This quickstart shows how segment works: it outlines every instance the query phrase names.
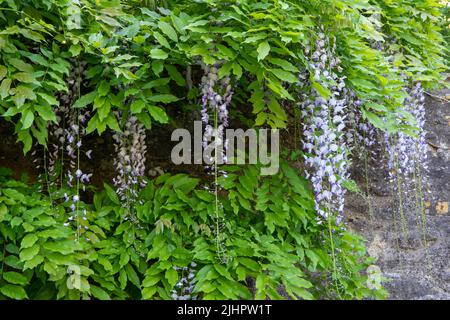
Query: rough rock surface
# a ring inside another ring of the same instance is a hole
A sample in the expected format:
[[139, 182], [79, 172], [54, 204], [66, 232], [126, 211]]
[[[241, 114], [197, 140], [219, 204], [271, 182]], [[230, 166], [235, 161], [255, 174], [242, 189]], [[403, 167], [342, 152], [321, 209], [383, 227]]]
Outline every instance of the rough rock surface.
[[[428, 176], [431, 194], [426, 197], [426, 220], [427, 226], [425, 230], [417, 226], [416, 212], [405, 212], [408, 223], [408, 231], [407, 235], [395, 228], [395, 220], [398, 215], [394, 210], [394, 204], [393, 195], [385, 181], [386, 171], [382, 169], [382, 165], [372, 162], [369, 170], [370, 184], [370, 195], [373, 206], [373, 216], [372, 224], [366, 199], [356, 194], [350, 194], [347, 199], [348, 220], [350, 228], [363, 234], [368, 240], [368, 249], [370, 254], [378, 259], [377, 265], [381, 268], [384, 276], [391, 280], [385, 284], [390, 294], [390, 299], [450, 299], [450, 215], [448, 206], [450, 199], [450, 126], [450, 89], [427, 95], [426, 103], [427, 117], [427, 140], [429, 147], [429, 172]], [[354, 179], [364, 188], [364, 179], [359, 169]], [[422, 240], [425, 234], [426, 246]]]

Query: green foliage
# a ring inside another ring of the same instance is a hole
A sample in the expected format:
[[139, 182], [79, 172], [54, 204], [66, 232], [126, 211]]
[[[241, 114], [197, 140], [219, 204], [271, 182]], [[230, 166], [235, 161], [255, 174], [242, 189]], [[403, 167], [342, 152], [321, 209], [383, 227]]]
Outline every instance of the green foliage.
[[[360, 0], [351, 2], [338, 0], [312, 1], [247, 0], [243, 1], [170, 1], [167, 8], [151, 9], [137, 6], [133, 1], [120, 1], [105, 2], [83, 1], [77, 15], [66, 1], [28, 1], [5, 1], [0, 8], [0, 97], [0, 114], [15, 123], [18, 138], [24, 145], [24, 152], [30, 150], [33, 137], [45, 145], [47, 137], [46, 122], [55, 121], [54, 109], [59, 103], [57, 95], [68, 90], [65, 78], [82, 62], [87, 64], [86, 79], [74, 108], [90, 108], [94, 113], [88, 125], [88, 132], [96, 131], [100, 134], [108, 128], [119, 131], [119, 126], [111, 110], [121, 110], [133, 113], [150, 129], [152, 122], [168, 123], [166, 108], [187, 107], [194, 94], [191, 76], [185, 73], [187, 65], [196, 65], [201, 60], [208, 64], [222, 61], [220, 76], [232, 75], [240, 88], [242, 98], [251, 104], [257, 126], [267, 124], [273, 127], [285, 127], [287, 118], [284, 108], [295, 102], [300, 89], [295, 85], [299, 70], [310, 68], [305, 61], [305, 48], [313, 46], [318, 30], [323, 29], [330, 39], [335, 39], [348, 83], [362, 101], [366, 116], [374, 125], [393, 131], [398, 129], [393, 120], [405, 97], [400, 73], [405, 72], [416, 80], [431, 86], [442, 83], [440, 73], [445, 70], [443, 38], [440, 32], [440, 11], [437, 1], [418, 2], [413, 0], [396, 1]], [[372, 49], [372, 42], [386, 42], [395, 54]], [[320, 92], [317, 81], [311, 84]], [[380, 122], [379, 117], [386, 117], [388, 121]]]
[[[314, 49], [318, 33], [324, 32], [342, 62], [339, 76], [345, 76], [347, 85], [362, 102], [362, 113], [374, 126], [387, 131], [411, 130], [410, 115], [401, 111], [406, 97], [404, 78], [420, 81], [428, 88], [443, 84], [441, 73], [446, 71], [444, 39], [441, 33], [441, 8], [437, 1], [339, 0], [286, 1], [276, 0], [163, 1], [158, 8], [145, 2], [128, 0], [100, 1], [82, 0], [79, 6], [64, 0], [10, 0], [0, 2], [0, 116], [15, 125], [15, 132], [26, 154], [35, 142], [47, 146], [49, 124], [56, 121], [62, 95], [69, 92], [68, 77], [74, 75], [79, 87], [68, 108], [90, 111], [86, 134], [121, 130], [128, 115], [133, 115], [149, 130], [156, 123], [177, 126], [178, 114], [198, 111], [200, 64], [218, 65], [220, 78], [230, 76], [234, 92], [230, 113], [248, 126], [286, 128], [291, 110], [296, 107], [301, 94], [311, 89], [299, 86], [298, 75], [305, 72], [311, 87], [324, 97], [331, 95], [329, 89], [321, 85], [307, 61], [308, 52]], [[79, 219], [77, 232], [65, 224], [69, 205], [63, 201], [64, 189], [45, 193], [36, 186], [13, 180], [1, 169], [0, 188], [0, 297], [18, 299], [74, 299], [92, 297], [99, 299], [170, 299], [171, 291], [183, 275], [179, 268], [197, 263], [194, 293], [202, 299], [280, 298], [279, 285], [291, 299], [384, 297], [382, 288], [368, 289], [363, 271], [372, 263], [367, 257], [362, 238], [333, 226], [329, 237], [329, 227], [317, 222], [308, 183], [287, 163], [283, 161], [281, 173], [270, 177], [260, 177], [258, 166], [227, 168], [230, 176], [221, 179], [220, 210], [216, 212], [213, 196], [203, 188], [203, 181], [184, 175], [164, 175], [150, 182], [138, 197], [142, 203], [136, 205], [137, 222], [124, 219], [124, 210], [114, 190], [106, 184], [103, 192], [95, 193], [92, 203], [81, 203], [77, 210], [87, 210], [87, 220]], [[223, 265], [217, 257], [216, 213], [221, 220], [222, 246], [228, 262]], [[408, 126], [398, 126], [397, 117], [403, 117]], [[375, 43], [382, 43], [386, 50], [373, 49]], [[117, 120], [114, 111], [121, 111], [122, 118]], [[332, 258], [333, 246], [340, 251]], [[444, 34], [448, 39], [448, 18]]]
[[[336, 237], [337, 245], [342, 251], [337, 262], [341, 272], [332, 280], [329, 244], [323, 234], [328, 229], [316, 222], [312, 199], [307, 183], [284, 161], [281, 172], [273, 177], [260, 177], [257, 166], [230, 169], [234, 172], [221, 181], [229, 197], [222, 197], [225, 241], [228, 264], [222, 264], [217, 257], [211, 226], [214, 221], [213, 196], [201, 188], [199, 180], [183, 174], [172, 176], [166, 174], [150, 182], [140, 195], [144, 202], [136, 207], [138, 222], [121, 219], [124, 208], [117, 204], [116, 194], [106, 186], [105, 191], [95, 194], [93, 204], [83, 206], [88, 210], [87, 229], [77, 241], [71, 227], [64, 226], [64, 204], [54, 205], [25, 184], [2, 176], [0, 187], [0, 246], [3, 251], [1, 257], [0, 293], [6, 298], [21, 299], [75, 299], [91, 297], [98, 299], [170, 299], [170, 292], [183, 275], [179, 268], [195, 262], [197, 266], [194, 294], [203, 299], [281, 299], [280, 284], [289, 298], [313, 299], [326, 297], [361, 298], [374, 295], [383, 298], [383, 290], [369, 290], [366, 285], [367, 277], [360, 273], [371, 263], [366, 256], [362, 239], [346, 231], [342, 237]], [[338, 291], [333, 291], [331, 283], [334, 279], [338, 282]], [[250, 278], [254, 280], [254, 293], [249, 288]]]

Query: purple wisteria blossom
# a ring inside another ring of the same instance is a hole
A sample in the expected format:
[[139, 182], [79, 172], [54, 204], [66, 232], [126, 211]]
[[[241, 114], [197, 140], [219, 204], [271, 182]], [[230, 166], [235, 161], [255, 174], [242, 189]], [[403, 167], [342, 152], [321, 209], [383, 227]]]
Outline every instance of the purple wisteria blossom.
[[[218, 64], [211, 66], [203, 65], [204, 75], [201, 80], [202, 101], [201, 118], [205, 128], [203, 139], [203, 148], [206, 149], [210, 141], [213, 140], [212, 146], [218, 154], [216, 156], [217, 163], [227, 163], [226, 152], [228, 141], [224, 140], [224, 133], [225, 129], [229, 124], [229, 120], [228, 107], [231, 102], [233, 91], [231, 86], [229, 77], [225, 77], [221, 79], [218, 78]], [[215, 162], [211, 168], [212, 170], [216, 164]], [[215, 160], [210, 159], [212, 163]]]
[[[133, 222], [135, 218], [131, 211], [131, 207], [138, 199], [139, 189], [145, 187], [146, 183], [144, 178], [145, 174], [145, 157], [147, 148], [145, 139], [146, 135], [144, 126], [138, 120], [135, 116], [128, 116], [122, 132], [115, 132], [113, 137], [116, 156], [114, 160], [114, 165], [117, 172], [117, 176], [113, 180], [118, 195], [124, 207], [129, 209], [125, 219], [130, 218]], [[115, 116], [120, 117], [119, 112]]]
[[219, 164], [227, 163], [226, 151], [228, 146], [228, 141], [224, 139], [224, 134], [225, 128], [229, 126], [228, 119], [228, 107], [232, 101], [233, 92], [229, 77], [224, 77], [219, 80], [218, 71], [220, 64], [218, 63], [212, 66], [202, 65], [204, 72], [201, 82], [201, 87], [202, 97], [201, 102], [202, 108], [201, 112], [203, 125], [205, 126], [203, 138], [203, 150], [214, 150], [214, 158], [208, 159], [211, 166], [204, 166], [209, 175], [214, 175], [214, 186], [210, 189], [206, 184], [205, 189], [215, 194], [215, 225], [213, 228], [217, 244], [217, 255], [221, 262], [227, 262], [225, 250], [223, 234], [220, 232], [223, 227], [223, 218], [219, 217], [219, 212], [223, 212], [223, 206], [217, 197], [220, 187], [217, 181], [218, 175], [227, 176], [227, 172], [223, 170], [219, 170]]
[[[402, 131], [398, 131], [394, 134], [385, 133], [385, 140], [386, 152], [388, 156], [388, 168], [389, 170], [388, 179], [396, 196], [398, 209], [403, 219], [407, 219], [403, 215], [407, 212], [413, 212], [415, 208], [421, 215], [423, 212], [424, 201], [423, 197], [427, 191], [427, 177], [428, 167], [425, 119], [424, 93], [420, 82], [416, 82], [412, 87], [407, 90], [409, 95], [404, 104], [404, 111], [408, 112], [413, 118], [417, 131], [415, 135], [410, 135]], [[403, 119], [398, 113], [399, 124], [412, 124]]]
[[[322, 218], [326, 219], [331, 215], [336, 214], [337, 224], [343, 219], [345, 190], [342, 184], [348, 177], [348, 154], [345, 135], [346, 121], [346, 113], [348, 104], [345, 83], [345, 77], [338, 76], [337, 72], [341, 71], [339, 58], [334, 57], [335, 47], [331, 48], [331, 52], [327, 51], [326, 44], [327, 40], [324, 34], [320, 33], [315, 43], [314, 51], [309, 60], [309, 65], [315, 83], [329, 91], [330, 95], [326, 98], [315, 89], [304, 94], [301, 105], [304, 131], [303, 147], [306, 153], [305, 159], [306, 167], [306, 176], [311, 180], [315, 196], [315, 209]], [[301, 74], [299, 78], [301, 82], [308, 81], [308, 76]], [[308, 47], [306, 54], [310, 53]]]
[[198, 297], [193, 294], [194, 284], [195, 286], [194, 278], [197, 271], [196, 269], [197, 265], [195, 262], [191, 262], [188, 266], [184, 267], [180, 267], [174, 266], [173, 268], [177, 271], [181, 273], [181, 277], [175, 286], [175, 287], [171, 292], [171, 296], [173, 300], [196, 300]]
[[[48, 127], [50, 145], [49, 148], [48, 167], [49, 187], [57, 187], [59, 181], [61, 188], [65, 182], [70, 190], [71, 196], [65, 194], [65, 202], [70, 203], [69, 208], [70, 210], [68, 219], [64, 225], [68, 226], [72, 223], [77, 224], [77, 232], [78, 236], [81, 227], [80, 223], [80, 219], [86, 220], [86, 210], [80, 210], [79, 206], [80, 198], [80, 190], [85, 190], [93, 174], [84, 172], [80, 167], [80, 158], [84, 153], [90, 159], [91, 150], [84, 151], [82, 140], [86, 133], [85, 127], [90, 114], [90, 110], [81, 110], [72, 108], [73, 103], [79, 98], [79, 94], [86, 68], [86, 63], [73, 61], [76, 65], [67, 79], [68, 91], [59, 96], [60, 105], [55, 110], [56, 118], [57, 122], [50, 122]], [[89, 229], [86, 225], [84, 228]]]

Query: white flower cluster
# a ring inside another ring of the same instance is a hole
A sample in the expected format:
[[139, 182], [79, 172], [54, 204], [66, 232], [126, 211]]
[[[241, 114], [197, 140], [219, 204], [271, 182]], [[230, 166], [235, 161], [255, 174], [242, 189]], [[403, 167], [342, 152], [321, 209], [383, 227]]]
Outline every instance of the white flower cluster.
[[[50, 122], [48, 128], [50, 145], [49, 149], [48, 166], [48, 173], [50, 186], [56, 186], [60, 177], [61, 186], [65, 181], [68, 187], [73, 191], [64, 194], [65, 202], [70, 203], [70, 210], [68, 219], [64, 225], [68, 226], [73, 223], [77, 225], [77, 232], [78, 236], [81, 226], [79, 219], [87, 220], [86, 214], [86, 210], [79, 210], [80, 194], [80, 189], [85, 190], [87, 184], [89, 184], [92, 173], [87, 173], [83, 172], [80, 166], [80, 155], [83, 154], [89, 159], [91, 159], [92, 150], [82, 151], [82, 140], [85, 134], [85, 127], [89, 114], [89, 110], [80, 110], [72, 108], [73, 103], [78, 99], [83, 77], [85, 73], [86, 65], [85, 61], [77, 64], [72, 71], [67, 81], [69, 88], [68, 92], [59, 96], [60, 104], [55, 111], [57, 123]], [[89, 229], [86, 225], [84, 228]]]
[[[202, 117], [202, 121], [205, 126], [205, 130], [203, 138], [203, 146], [204, 150], [208, 147], [208, 143], [213, 139], [212, 146], [218, 154], [216, 156], [217, 159], [210, 159], [210, 162], [214, 162], [212, 168], [219, 163], [227, 163], [226, 152], [228, 141], [224, 139], [224, 131], [227, 126], [228, 128], [228, 107], [231, 101], [233, 93], [229, 76], [218, 80], [218, 64], [211, 66], [203, 65], [204, 75], [201, 80], [202, 100], [202, 108], [201, 113]], [[210, 123], [210, 119], [212, 116], [212, 123]]]
[[221, 231], [223, 228], [223, 217], [220, 217], [219, 212], [223, 212], [223, 205], [218, 199], [218, 195], [220, 187], [217, 181], [219, 174], [227, 178], [227, 173], [223, 170], [219, 170], [219, 165], [229, 162], [226, 155], [228, 140], [224, 140], [224, 134], [225, 128], [229, 126], [228, 119], [228, 107], [232, 100], [233, 92], [229, 77], [224, 77], [219, 80], [218, 71], [220, 64], [218, 63], [212, 66], [202, 65], [204, 72], [201, 82], [202, 101], [201, 99], [202, 108], [201, 112], [202, 118], [202, 122], [206, 128], [203, 137], [203, 149], [210, 151], [214, 150], [214, 158], [209, 158], [210, 166], [205, 166], [207, 173], [214, 176], [214, 185], [211, 189], [207, 186], [204, 188], [215, 194], [215, 222], [213, 227], [216, 244], [217, 256], [221, 263], [228, 261], [224, 244], [225, 240], [224, 235]]
[[174, 287], [176, 288], [171, 291], [171, 295], [172, 299], [177, 300], [195, 300], [198, 298], [193, 294], [194, 284], [194, 280], [196, 269], [197, 264], [195, 262], [191, 262], [189, 266], [185, 267], [174, 267], [175, 271], [181, 272], [182, 276]]
[[[114, 160], [114, 165], [117, 172], [117, 176], [113, 180], [118, 195], [124, 207], [128, 207], [137, 201], [139, 189], [145, 187], [146, 183], [144, 179], [145, 171], [146, 152], [147, 148], [146, 143], [146, 134], [144, 126], [138, 120], [135, 116], [128, 116], [122, 132], [115, 132], [113, 137], [116, 156]], [[115, 114], [119, 117], [121, 115]]]
[[[413, 87], [408, 89], [409, 97], [405, 100], [404, 109], [412, 115], [416, 124], [418, 131], [416, 136], [411, 136], [404, 132], [399, 131], [392, 135], [385, 133], [385, 138], [386, 152], [388, 156], [388, 166], [389, 172], [388, 179], [392, 186], [397, 198], [400, 213], [412, 210], [418, 205], [423, 207], [423, 199], [426, 183], [426, 177], [428, 169], [426, 133], [425, 126], [425, 118], [424, 93], [420, 83], [416, 83]], [[409, 124], [405, 122], [400, 121], [400, 124]], [[401, 119], [399, 114], [398, 119]]]
[[[86, 63], [81, 61], [73, 71], [67, 80], [69, 87], [68, 92], [59, 96], [60, 104], [55, 110], [57, 122], [49, 122], [49, 139], [52, 144], [49, 150], [48, 169], [48, 173], [51, 179], [57, 180], [58, 174], [58, 170], [64, 171], [64, 160], [69, 160], [69, 168], [67, 172], [67, 184], [71, 187], [75, 178], [81, 180], [82, 184], [87, 184], [92, 174], [83, 174], [77, 166], [77, 160], [79, 152], [84, 154], [90, 161], [92, 150], [83, 151], [81, 148], [82, 144], [82, 138], [85, 133], [85, 125], [90, 113], [88, 110], [84, 111], [76, 110], [72, 109], [72, 105], [77, 99], [81, 84], [81, 80], [85, 72]], [[64, 159], [66, 154], [68, 157]]]
[[[342, 184], [348, 177], [348, 155], [345, 132], [346, 125], [347, 93], [345, 89], [345, 77], [338, 76], [337, 72], [341, 71], [339, 58], [334, 57], [335, 44], [327, 51], [327, 39], [324, 33], [320, 33], [315, 43], [315, 48], [309, 60], [309, 66], [315, 82], [330, 93], [330, 97], [324, 98], [315, 88], [304, 94], [301, 105], [301, 111], [304, 129], [303, 147], [305, 151], [306, 175], [312, 182], [315, 198], [315, 209], [322, 218], [327, 219], [331, 214], [336, 214], [337, 224], [342, 220], [344, 209], [344, 196], [346, 191]], [[301, 82], [309, 81], [301, 73], [300, 78]], [[305, 53], [306, 57], [311, 49], [307, 48]]]

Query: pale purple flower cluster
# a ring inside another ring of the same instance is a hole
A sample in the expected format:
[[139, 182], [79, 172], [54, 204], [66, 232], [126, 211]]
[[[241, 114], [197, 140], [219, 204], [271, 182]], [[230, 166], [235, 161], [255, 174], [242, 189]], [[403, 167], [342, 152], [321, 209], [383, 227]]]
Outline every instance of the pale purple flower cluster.
[[414, 117], [416, 121], [416, 124], [419, 129], [418, 135], [415, 139], [415, 143], [417, 148], [416, 157], [416, 161], [418, 161], [422, 168], [426, 173], [428, 170], [428, 160], [427, 155], [428, 145], [426, 141], [425, 118], [425, 100], [424, 91], [420, 82], [417, 82], [410, 91], [410, 96], [411, 98], [407, 100], [408, 110]]
[[[409, 98], [405, 99], [404, 110], [410, 113], [414, 119], [416, 128], [418, 129], [416, 136], [411, 136], [404, 132], [399, 131], [392, 135], [385, 133], [385, 142], [388, 159], [388, 165], [389, 173], [388, 178], [390, 183], [392, 183], [393, 190], [397, 193], [397, 197], [402, 197], [401, 206], [400, 210], [405, 211], [413, 209], [417, 204], [417, 199], [414, 199], [414, 194], [425, 192], [422, 188], [426, 185], [426, 174], [428, 170], [426, 134], [425, 128], [425, 118], [424, 93], [420, 83], [416, 83], [413, 87], [408, 89]], [[403, 120], [399, 120], [399, 124], [410, 124]], [[402, 119], [399, 114], [397, 119]], [[418, 201], [422, 202], [423, 198]], [[421, 198], [424, 195], [420, 194]], [[421, 189], [419, 192], [417, 188]]]
[[[80, 189], [85, 190], [87, 184], [89, 184], [92, 173], [87, 173], [83, 172], [79, 165], [80, 161], [79, 157], [82, 152], [82, 138], [85, 134], [85, 128], [87, 117], [87, 112], [83, 113], [74, 110], [70, 110], [66, 122], [66, 127], [64, 130], [64, 136], [61, 137], [65, 144], [64, 145], [65, 153], [69, 162], [69, 165], [66, 173], [67, 175], [67, 185], [71, 188], [76, 187], [75, 194], [71, 196], [65, 195], [65, 202], [71, 202], [70, 207], [71, 212], [68, 221], [65, 225], [67, 225], [79, 218], [86, 220], [86, 210], [82, 210], [82, 215], [80, 216], [78, 208], [80, 199], [79, 192]], [[89, 150], [84, 152], [90, 160], [91, 151]], [[77, 228], [80, 228], [80, 224], [77, 222]], [[89, 229], [86, 225], [84, 229]]]
[[218, 64], [211, 66], [203, 65], [204, 75], [201, 80], [202, 100], [202, 106], [201, 113], [202, 121], [205, 126], [205, 129], [203, 139], [203, 148], [206, 149], [210, 141], [213, 140], [213, 146], [217, 152], [216, 159], [210, 159], [211, 162], [217, 162], [217, 164], [227, 163], [226, 151], [228, 143], [227, 139], [224, 142], [224, 130], [229, 124], [229, 120], [228, 107], [231, 102], [233, 93], [229, 77], [225, 77], [221, 79], [218, 78]]
[[[86, 62], [77, 63], [67, 81], [69, 89], [67, 93], [61, 94], [59, 97], [60, 104], [55, 111], [57, 123], [49, 123], [49, 139], [52, 145], [49, 149], [48, 168], [48, 174], [50, 178], [50, 184], [56, 186], [59, 178], [62, 187], [63, 183], [66, 182], [68, 187], [72, 190], [69, 195], [65, 192], [64, 197], [65, 202], [70, 204], [69, 218], [64, 225], [69, 226], [72, 222], [77, 223], [77, 229], [81, 228], [78, 219], [87, 220], [86, 215], [86, 210], [83, 209], [80, 214], [79, 206], [80, 198], [80, 189], [85, 190], [87, 183], [88, 185], [93, 174], [83, 172], [80, 166], [80, 157], [82, 153], [89, 159], [91, 159], [91, 150], [84, 151], [82, 148], [82, 139], [86, 132], [85, 128], [90, 112], [87, 110], [79, 110], [71, 108], [73, 104], [79, 97], [80, 88], [86, 67]], [[86, 225], [84, 228], [89, 229]]]
[[175, 286], [175, 288], [171, 291], [171, 295], [172, 299], [177, 300], [195, 300], [198, 298], [193, 294], [194, 284], [194, 279], [195, 277], [197, 264], [195, 262], [191, 262], [189, 266], [185, 267], [178, 267], [174, 266], [173, 268], [177, 271], [181, 272], [182, 277], [179, 280]]
[[[51, 148], [49, 148], [48, 173], [52, 180], [57, 180], [58, 174], [58, 169], [64, 171], [64, 160], [69, 160], [69, 169], [67, 173], [67, 184], [71, 187], [74, 181], [79, 179], [83, 184], [87, 184], [92, 174], [85, 174], [79, 171], [76, 164], [79, 153], [83, 153], [90, 161], [92, 150], [83, 151], [81, 148], [82, 144], [82, 138], [85, 133], [85, 125], [90, 113], [88, 110], [80, 111], [72, 109], [72, 104], [77, 100], [79, 93], [81, 84], [81, 80], [85, 72], [86, 62], [81, 62], [74, 68], [73, 72], [66, 81], [69, 87], [68, 92], [60, 95], [59, 99], [61, 104], [55, 109], [56, 119], [56, 123], [50, 122], [48, 129], [51, 143]], [[68, 158], [64, 158], [67, 153]]]
[[365, 166], [364, 170], [368, 170], [367, 165], [369, 160], [376, 160], [377, 156], [381, 150], [379, 139], [380, 134], [379, 130], [366, 119], [364, 119], [360, 108], [362, 102], [357, 99], [350, 102], [355, 108], [351, 113], [352, 123], [348, 124], [350, 128], [349, 132], [352, 137], [346, 141], [351, 145], [350, 147], [352, 154], [357, 154], [360, 158], [364, 159], [363, 163], [357, 161], [356, 165], [360, 165], [364, 164]]
[[81, 150], [82, 144], [82, 138], [85, 134], [86, 114], [82, 113], [78, 114], [74, 112], [72, 117], [69, 118], [68, 127], [64, 130], [65, 134], [65, 148], [69, 161], [69, 168], [67, 172], [67, 183], [70, 188], [75, 183], [79, 182], [84, 191], [85, 185], [89, 183], [92, 176], [91, 172], [89, 174], [82, 172], [78, 164], [79, 153], [84, 153], [88, 159], [91, 159], [91, 150], [84, 152]]
[[201, 80], [202, 101], [202, 121], [205, 127], [203, 138], [203, 149], [210, 151], [214, 150], [214, 157], [208, 159], [211, 166], [204, 166], [209, 175], [214, 175], [214, 185], [211, 190], [207, 185], [204, 188], [215, 194], [215, 226], [212, 226], [216, 240], [217, 251], [216, 253], [221, 263], [227, 261], [225, 250], [223, 234], [221, 234], [222, 224], [222, 218], [219, 217], [219, 212], [223, 211], [223, 205], [218, 199], [217, 195], [219, 191], [220, 187], [217, 180], [219, 174], [227, 178], [227, 171], [217, 169], [220, 165], [228, 162], [226, 152], [228, 145], [228, 140], [224, 140], [224, 133], [225, 129], [229, 124], [228, 120], [229, 116], [228, 111], [228, 107], [232, 101], [233, 92], [229, 77], [224, 77], [219, 80], [218, 71], [220, 64], [217, 63], [212, 66], [202, 65], [204, 74]]
[[361, 117], [361, 112], [357, 112], [355, 116], [356, 124], [357, 128], [356, 133], [356, 141], [357, 145], [361, 146], [368, 149], [372, 148], [373, 146], [377, 144], [377, 130], [370, 122], [363, 120], [362, 115]]
[[[306, 176], [311, 180], [315, 196], [315, 209], [322, 218], [326, 219], [333, 214], [337, 214], [337, 224], [343, 219], [345, 190], [342, 184], [348, 177], [348, 153], [345, 139], [347, 98], [345, 87], [345, 77], [339, 77], [335, 72], [341, 70], [339, 66], [339, 58], [333, 57], [334, 47], [330, 53], [326, 47], [326, 36], [321, 32], [318, 39], [315, 43], [315, 49], [309, 61], [309, 66], [314, 76], [314, 81], [330, 91], [331, 95], [327, 98], [322, 97], [316, 89], [304, 94], [301, 105], [304, 131], [303, 147], [305, 151]], [[306, 77], [300, 76], [301, 81]]]
[[[118, 195], [124, 207], [128, 207], [138, 199], [139, 189], [145, 187], [146, 183], [144, 179], [145, 173], [146, 147], [146, 134], [144, 126], [138, 120], [135, 116], [128, 116], [122, 132], [116, 132], [113, 134], [114, 146], [116, 154], [114, 161], [114, 165], [117, 172], [117, 176], [113, 180]], [[116, 116], [120, 116], [117, 112]]]

